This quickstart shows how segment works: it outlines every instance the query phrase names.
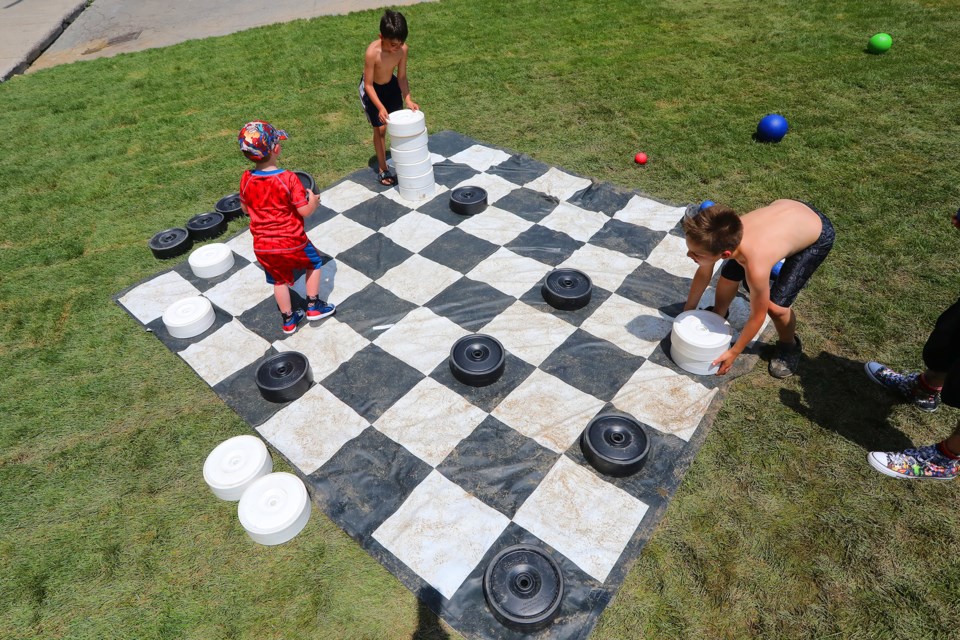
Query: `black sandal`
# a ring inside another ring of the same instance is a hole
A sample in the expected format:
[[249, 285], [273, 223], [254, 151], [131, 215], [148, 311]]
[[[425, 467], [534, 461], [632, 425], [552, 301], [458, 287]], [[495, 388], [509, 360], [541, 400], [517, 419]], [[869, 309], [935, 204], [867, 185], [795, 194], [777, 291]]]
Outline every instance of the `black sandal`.
[[377, 177], [381, 185], [386, 186], [392, 186], [397, 185], [397, 178], [391, 175], [387, 169], [383, 171], [378, 173]]

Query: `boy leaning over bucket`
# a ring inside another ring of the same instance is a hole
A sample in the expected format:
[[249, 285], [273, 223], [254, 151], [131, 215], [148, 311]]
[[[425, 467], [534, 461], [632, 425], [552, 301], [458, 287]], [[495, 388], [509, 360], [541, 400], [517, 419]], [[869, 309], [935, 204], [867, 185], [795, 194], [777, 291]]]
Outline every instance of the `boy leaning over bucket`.
[[[750, 291], [750, 315], [736, 343], [712, 363], [719, 366], [718, 374], [725, 374], [737, 357], [762, 327], [765, 315], [769, 315], [778, 333], [777, 354], [770, 360], [769, 371], [774, 377], [783, 378], [793, 375], [798, 367], [802, 345], [795, 331], [796, 317], [791, 307], [798, 293], [832, 248], [835, 235], [831, 221], [811, 205], [794, 200], [782, 199], [739, 217], [731, 208], [715, 204], [684, 218], [683, 223], [689, 257], [699, 265], [691, 286], [684, 310], [694, 310], [712, 277], [717, 260], [725, 260], [716, 289], [713, 311], [725, 317], [741, 282], [745, 279]], [[778, 276], [771, 288], [770, 277], [773, 266], [785, 258]]]
[[409, 109], [416, 111], [420, 108], [411, 98], [406, 72], [409, 47], [405, 44], [408, 34], [407, 24], [403, 14], [387, 9], [381, 17], [379, 38], [371, 43], [366, 49], [363, 74], [358, 89], [362, 106], [372, 127], [374, 144], [378, 165], [378, 180], [385, 186], [397, 184], [397, 179], [388, 172], [385, 143], [386, 127], [389, 113], [403, 109], [405, 103]]
[[[239, 189], [241, 209], [250, 217], [250, 226], [256, 258], [265, 271], [267, 283], [273, 285], [275, 298], [282, 317], [282, 331], [287, 334], [293, 334], [305, 315], [308, 320], [317, 320], [335, 313], [335, 306], [319, 299], [320, 267], [333, 259], [319, 252], [307, 238], [304, 228], [304, 218], [313, 214], [319, 203], [319, 197], [311, 191], [305, 190], [296, 173], [278, 168], [277, 164], [281, 151], [280, 141], [287, 139], [286, 133], [263, 121], [253, 121], [245, 124], [239, 133], [238, 140], [241, 152], [255, 164], [255, 169], [244, 171]], [[294, 283], [296, 270], [306, 270], [307, 312], [292, 309], [290, 288]]]

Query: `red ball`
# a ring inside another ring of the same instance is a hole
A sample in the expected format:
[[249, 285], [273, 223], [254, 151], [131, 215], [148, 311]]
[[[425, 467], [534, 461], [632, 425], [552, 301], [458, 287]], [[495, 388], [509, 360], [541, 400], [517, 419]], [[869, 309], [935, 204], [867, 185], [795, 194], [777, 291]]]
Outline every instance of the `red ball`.
[[646, 163], [648, 159], [646, 154], [643, 152], [638, 152], [635, 157], [635, 162], [642, 165]]

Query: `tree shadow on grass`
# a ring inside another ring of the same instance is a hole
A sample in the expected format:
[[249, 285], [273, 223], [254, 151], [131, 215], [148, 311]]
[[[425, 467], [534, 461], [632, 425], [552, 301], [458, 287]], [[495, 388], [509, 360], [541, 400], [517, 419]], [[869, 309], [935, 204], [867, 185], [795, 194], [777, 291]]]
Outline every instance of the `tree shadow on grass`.
[[783, 388], [779, 392], [782, 403], [823, 428], [831, 430], [867, 450], [900, 450], [914, 446], [912, 441], [902, 432], [890, 425], [888, 419], [894, 399], [886, 395], [868, 379], [864, 372], [864, 363], [822, 352], [814, 358], [804, 358], [801, 362], [798, 378], [803, 388], [802, 395], [793, 389]]
[[443, 628], [438, 617], [423, 600], [419, 595], [425, 595], [422, 593], [418, 595], [418, 625], [410, 640], [449, 640], [450, 636]]

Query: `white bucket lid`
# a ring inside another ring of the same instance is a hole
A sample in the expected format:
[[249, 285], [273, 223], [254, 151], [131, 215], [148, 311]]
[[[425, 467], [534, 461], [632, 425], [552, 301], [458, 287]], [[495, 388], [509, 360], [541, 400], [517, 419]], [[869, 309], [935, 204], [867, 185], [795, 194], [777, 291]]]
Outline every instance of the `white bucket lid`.
[[390, 113], [387, 123], [387, 131], [392, 136], [413, 136], [425, 129], [425, 118], [422, 111], [413, 111], [409, 109], [403, 109]]
[[190, 254], [188, 262], [192, 271], [197, 277], [210, 278], [218, 276], [230, 270], [235, 262], [232, 250], [226, 243], [214, 243], [199, 247]]
[[206, 459], [203, 468], [203, 476], [205, 481], [217, 497], [226, 500], [235, 501], [240, 499], [244, 490], [257, 479], [272, 471], [272, 460], [264, 443], [257, 437], [250, 435], [241, 435], [226, 440], [213, 449]]
[[259, 543], [267, 545], [281, 544], [295, 537], [305, 525], [309, 517], [311, 507], [308, 493], [304, 484], [297, 476], [284, 472], [277, 472], [263, 476], [251, 484], [244, 492], [238, 505], [238, 516], [241, 523], [252, 539]]
[[170, 335], [177, 338], [189, 338], [201, 334], [212, 326], [215, 321], [215, 313], [209, 300], [202, 296], [194, 296], [178, 300], [167, 307], [162, 316], [162, 320]]
[[673, 339], [678, 339], [691, 347], [703, 349], [716, 349], [725, 348], [729, 345], [733, 332], [731, 325], [723, 318], [717, 314], [706, 310], [699, 309], [683, 312], [675, 318], [672, 331]]

